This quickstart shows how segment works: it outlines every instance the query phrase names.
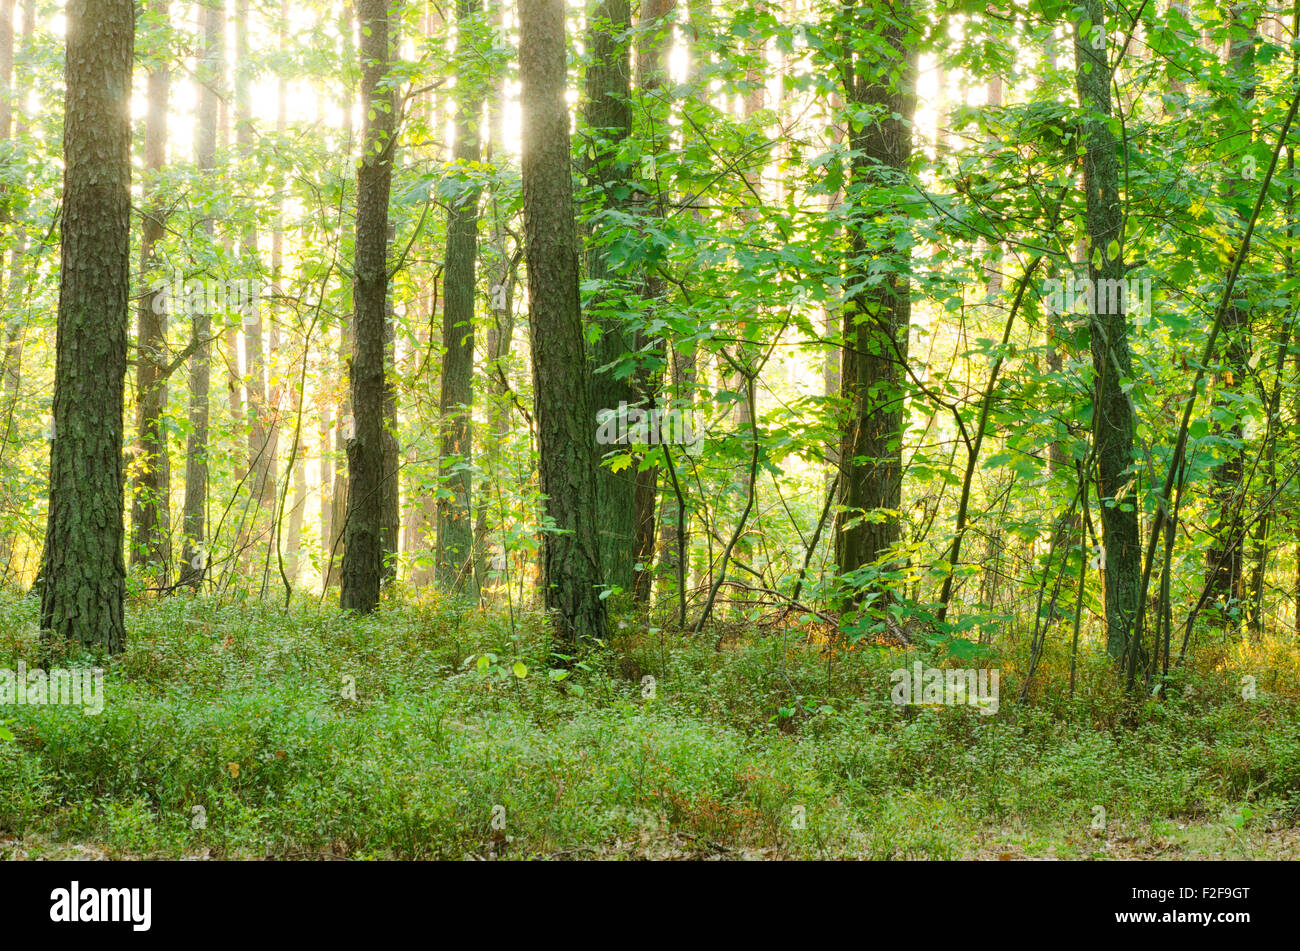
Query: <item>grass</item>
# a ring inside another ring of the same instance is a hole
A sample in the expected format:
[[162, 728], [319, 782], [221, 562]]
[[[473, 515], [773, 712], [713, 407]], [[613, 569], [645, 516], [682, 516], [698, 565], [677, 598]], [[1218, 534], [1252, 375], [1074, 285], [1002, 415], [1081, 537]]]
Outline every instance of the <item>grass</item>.
[[[1024, 662], [1013, 649], [1000, 657], [1002, 708], [992, 717], [965, 706], [897, 706], [889, 701], [889, 671], [931, 657], [881, 646], [828, 652], [799, 631], [748, 631], [721, 646], [627, 622], [614, 641], [560, 681], [548, 672], [546, 626], [538, 615], [508, 616], [399, 592], [373, 618], [355, 619], [313, 602], [292, 607], [180, 597], [130, 608], [128, 652], [107, 666], [105, 708], [98, 717], [60, 706], [0, 706], [11, 740], [0, 739], [0, 854], [11, 857], [424, 858], [670, 857], [852, 858], [1300, 857], [1300, 712], [1295, 645], [1284, 640], [1201, 649], [1195, 667], [1179, 673], [1166, 697], [1127, 707], [1104, 658], [1085, 658], [1074, 698], [1068, 696], [1068, 657], [1050, 647], [1025, 703], [1017, 704]], [[0, 668], [39, 665], [34, 603], [17, 595], [0, 595]], [[1256, 695], [1242, 697], [1245, 676], [1255, 677]]]

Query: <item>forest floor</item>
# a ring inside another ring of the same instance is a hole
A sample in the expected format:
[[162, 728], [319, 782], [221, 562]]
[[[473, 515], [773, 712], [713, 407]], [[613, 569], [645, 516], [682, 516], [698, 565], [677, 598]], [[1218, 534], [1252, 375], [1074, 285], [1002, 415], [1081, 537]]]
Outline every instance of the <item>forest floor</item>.
[[[475, 609], [399, 592], [375, 616], [359, 620], [312, 601], [284, 610], [275, 604], [182, 597], [130, 607], [128, 652], [107, 667], [102, 713], [71, 706], [0, 705], [0, 858], [665, 858], [970, 858], [994, 860], [1097, 858], [1300, 858], [1300, 653], [1291, 637], [1197, 648], [1195, 667], [1177, 673], [1166, 697], [1127, 705], [1105, 658], [1090, 647], [1070, 698], [1064, 633], [1051, 639], [1024, 703], [1018, 703], [1025, 664], [1014, 645], [998, 657], [1001, 702], [995, 715], [964, 705], [901, 706], [890, 702], [890, 672], [934, 655], [874, 645], [829, 651], [801, 630], [739, 625], [740, 637], [691, 639], [628, 618], [607, 649], [595, 652], [568, 675], [548, 671], [545, 623], [537, 614]], [[35, 605], [29, 598], [0, 594], [0, 670], [38, 666]]]

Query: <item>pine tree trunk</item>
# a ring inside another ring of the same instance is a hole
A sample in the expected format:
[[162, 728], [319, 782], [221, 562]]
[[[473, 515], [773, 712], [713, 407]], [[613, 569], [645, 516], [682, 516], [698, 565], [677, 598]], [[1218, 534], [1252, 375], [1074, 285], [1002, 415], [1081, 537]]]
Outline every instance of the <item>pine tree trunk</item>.
[[565, 100], [566, 72], [565, 0], [519, 0], [521, 101], [523, 120], [523, 202], [529, 286], [531, 348], [540, 457], [539, 470], [545, 513], [551, 523], [542, 543], [542, 583], [546, 607], [552, 614], [562, 648], [572, 650], [604, 637], [606, 624], [597, 523], [595, 434], [580, 305], [577, 248], [570, 163], [569, 115]]
[[348, 505], [342, 573], [342, 608], [368, 614], [378, 606], [383, 564], [383, 510], [385, 386], [385, 362], [388, 278], [388, 211], [394, 138], [394, 117], [388, 91], [380, 86], [388, 68], [389, 45], [387, 0], [360, 0], [357, 7], [361, 27], [362, 101], [367, 104], [362, 157], [358, 170], [354, 281], [354, 342], [350, 373], [354, 431], [347, 444], [349, 478]]
[[[1117, 663], [1125, 659], [1139, 606], [1140, 552], [1136, 493], [1128, 472], [1131, 460], [1135, 421], [1122, 381], [1130, 376], [1130, 355], [1127, 324], [1122, 295], [1115, 295], [1115, 306], [1095, 307], [1089, 318], [1090, 344], [1096, 378], [1093, 417], [1103, 535], [1107, 651]], [[1089, 278], [1094, 289], [1125, 278], [1117, 143], [1109, 125], [1111, 113], [1110, 80], [1101, 0], [1082, 0], [1083, 18], [1075, 23], [1076, 86], [1080, 104], [1086, 198], [1086, 225], [1089, 241]], [[1088, 34], [1081, 32], [1084, 21], [1091, 25]], [[1094, 291], [1094, 303], [1104, 295]], [[1111, 313], [1095, 314], [1099, 308]]]
[[[7, 292], [0, 299], [10, 316], [3, 329], [3, 351], [0, 356], [0, 431], [13, 434], [22, 378], [21, 372], [24, 318], [27, 308], [24, 264], [27, 256], [27, 235], [23, 218], [19, 215], [13, 220]], [[6, 140], [10, 137], [11, 124], [16, 135], [21, 136], [27, 128], [24, 105], [30, 85], [30, 72], [19, 73], [15, 82], [13, 74], [13, 0], [7, 0], [4, 11], [5, 27], [2, 53], [6, 57], [3, 65], [4, 101], [3, 133]], [[24, 0], [21, 48], [26, 61], [32, 52], [35, 14], [34, 0]], [[9, 529], [0, 529], [0, 570], [5, 581], [11, 578], [15, 536]], [[9, 172], [16, 177], [13, 187], [21, 192], [25, 184], [25, 176], [20, 167]], [[0, 271], [3, 271], [3, 255], [0, 253]]]
[[115, 654], [125, 648], [124, 489], [122, 445], [130, 283], [130, 110], [135, 10], [132, 0], [69, 0], [66, 12], [66, 85], [63, 147], [65, 164], [61, 216], [61, 258], [51, 452], [49, 513], [40, 578], [41, 603], [40, 626], [44, 638], [65, 639]]
[[[638, 25], [642, 38], [637, 57], [637, 82], [642, 101], [652, 105], [659, 97], [661, 87], [667, 75], [667, 55], [672, 36], [672, 17], [677, 0], [644, 0]], [[634, 492], [634, 556], [633, 597], [638, 604], [648, 604], [652, 594], [656, 545], [659, 466], [637, 468]], [[640, 371], [637, 375], [638, 400], [644, 405], [659, 407], [659, 399], [663, 386], [662, 374]], [[649, 217], [661, 218], [663, 214], [661, 189], [656, 181], [645, 182], [645, 198], [638, 202], [638, 212]], [[660, 306], [666, 294], [666, 285], [662, 275], [652, 272], [644, 275], [641, 292], [652, 308]], [[649, 340], [638, 334], [638, 351], [650, 350], [662, 358], [665, 351], [665, 339]], [[664, 452], [672, 452], [672, 446], [665, 446]]]
[[[689, 512], [680, 511], [676, 488], [664, 492], [660, 516], [661, 528], [658, 550], [658, 572], [661, 582], [671, 582], [676, 597], [679, 577], [686, 584], [686, 571], [681, 559], [689, 560], [691, 538]], [[698, 347], [695, 341], [674, 341], [671, 359], [672, 409], [680, 413], [684, 419], [694, 421], [694, 396], [698, 381]], [[702, 93], [708, 89], [702, 77], [705, 54], [701, 37], [706, 28], [709, 11], [709, 0], [688, 0], [686, 18], [682, 28], [686, 42], [686, 83]], [[704, 197], [697, 197], [692, 212], [697, 222], [702, 221]], [[679, 476], [679, 486], [682, 492], [681, 504], [685, 506], [686, 488]]]
[[[380, 486], [381, 506], [381, 586], [387, 586], [395, 582], [398, 578], [400, 533], [400, 447], [398, 437], [397, 393], [395, 384], [396, 352], [396, 325], [393, 299], [386, 290], [384, 340], [385, 381], [383, 404], [383, 473]], [[395, 237], [395, 223], [390, 216], [388, 224], [386, 256], [390, 258]], [[391, 48], [397, 49], [396, 39], [390, 35]], [[396, 96], [393, 102], [394, 115], [399, 105]], [[394, 147], [392, 164], [397, 164], [396, 151]]]
[[[205, 308], [199, 307], [192, 314], [192, 338], [198, 345], [190, 360], [187, 450], [182, 520], [184, 540], [179, 584], [198, 587], [207, 570], [206, 535], [211, 348], [207, 340], [211, 333], [211, 319]], [[215, 168], [216, 146], [220, 92], [224, 77], [225, 0], [210, 0], [202, 9], [203, 53], [198, 69], [195, 151], [198, 168], [210, 174]], [[204, 216], [201, 227], [210, 242], [214, 235], [213, 218]]]
[[[444, 356], [439, 407], [441, 425], [440, 486], [450, 492], [450, 497], [440, 496], [438, 504], [436, 578], [442, 589], [476, 596], [471, 505], [472, 479], [472, 423], [474, 344], [474, 319], [480, 188], [468, 182], [449, 206], [444, 277], [442, 335]], [[483, 12], [475, 0], [457, 0], [458, 25], [456, 58], [459, 65], [456, 99], [454, 162], [469, 165], [480, 160], [479, 124], [484, 98], [482, 85], [473, 78], [472, 60]]]
[[[327, 589], [341, 584], [341, 569], [345, 548], [344, 536], [348, 507], [348, 480], [346, 448], [347, 441], [355, 424], [350, 393], [346, 387], [339, 408], [333, 433], [334, 447], [331, 456], [333, 478], [329, 498], [329, 533], [323, 537], [325, 561], [324, 585]], [[356, 17], [353, 3], [347, 1], [342, 8], [339, 27], [342, 38], [342, 57], [349, 62], [355, 54]], [[353, 135], [354, 89], [351, 83], [343, 82], [341, 105], [343, 120], [343, 137], [347, 155], [353, 155]], [[354, 323], [348, 319], [350, 287], [345, 285], [340, 292], [345, 301], [340, 322], [340, 353], [351, 355], [354, 349]]]
[[[585, 177], [601, 205], [590, 210], [628, 211], [628, 173], [617, 165], [618, 152], [631, 133], [630, 98], [630, 48], [631, 14], [628, 0], [599, 0], [589, 21], [587, 43], [593, 56], [586, 72], [585, 131], [591, 142], [583, 148]], [[619, 314], [603, 314], [605, 308], [617, 309], [616, 275], [611, 275], [598, 224], [589, 228], [586, 244], [586, 280], [611, 283], [594, 292], [591, 318], [600, 331], [591, 353], [591, 405], [596, 414], [615, 412], [622, 407], [637, 405], [638, 397], [631, 376], [617, 374], [607, 367], [635, 349], [636, 341]], [[616, 472], [607, 466], [599, 466], [596, 477], [600, 516], [599, 537], [602, 576], [608, 584], [627, 590], [633, 589], [637, 538], [635, 467], [625, 467]], [[626, 445], [598, 446], [599, 453], [627, 453]]]
[[[498, 482], [503, 452], [508, 440], [513, 412], [507, 376], [515, 329], [514, 301], [517, 282], [517, 256], [512, 256], [507, 243], [508, 214], [498, 194], [493, 193], [487, 202], [491, 212], [490, 257], [492, 261], [489, 292], [491, 319], [487, 332], [487, 361], [484, 371], [490, 396], [486, 408], [487, 427], [479, 469], [484, 474], [480, 486], [475, 529], [475, 570], [481, 597], [490, 575], [491, 536], [496, 519], [504, 516], [491, 500], [495, 498], [494, 482]], [[508, 167], [510, 158], [506, 148], [506, 74], [504, 69], [495, 76], [488, 104], [489, 137], [486, 160], [498, 168]], [[493, 0], [489, 5], [498, 29], [507, 29], [511, 10], [506, 0]]]
[[[167, 401], [167, 382], [163, 373], [166, 356], [167, 315], [158, 290], [160, 262], [157, 247], [164, 235], [165, 210], [152, 198], [156, 182], [166, 163], [167, 117], [170, 76], [167, 62], [156, 64], [148, 75], [145, 138], [145, 179], [140, 271], [143, 288], [137, 310], [137, 463], [133, 481], [132, 538], [130, 549], [132, 567], [152, 566], [160, 579], [170, 574], [170, 462], [163, 415]], [[162, 24], [168, 23], [168, 0], [154, 0], [154, 13]]]
[[[836, 520], [836, 560], [841, 572], [852, 572], [881, 559], [898, 539], [902, 480], [901, 451], [904, 397], [901, 366], [907, 361], [910, 320], [909, 256], [877, 245], [862, 227], [849, 224], [851, 257], [859, 268], [873, 252], [888, 260], [892, 274], [858, 293], [847, 305], [843, 317], [844, 349], [841, 368], [841, 393], [851, 407], [840, 441], [840, 510]], [[912, 148], [910, 125], [915, 106], [916, 57], [914, 44], [907, 37], [913, 21], [910, 0], [888, 4], [879, 22], [885, 53], [866, 61], [864, 53], [843, 64], [846, 79], [845, 100], [850, 107], [882, 109], [879, 121], [850, 125], [853, 191], [846, 200], [861, 205], [867, 197], [876, 202], [885, 191], [897, 194], [906, 175]], [[868, 11], [856, 7], [853, 16], [859, 30]], [[865, 207], [849, 221], [858, 223], [868, 212]], [[870, 207], [871, 217], [891, 210]]]

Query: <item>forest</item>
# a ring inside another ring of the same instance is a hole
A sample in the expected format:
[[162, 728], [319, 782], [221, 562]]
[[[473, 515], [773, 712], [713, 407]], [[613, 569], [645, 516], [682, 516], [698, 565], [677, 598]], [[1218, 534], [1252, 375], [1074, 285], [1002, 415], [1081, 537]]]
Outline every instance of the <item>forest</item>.
[[1295, 859], [1300, 845], [1300, 0], [0, 0], [0, 859]]

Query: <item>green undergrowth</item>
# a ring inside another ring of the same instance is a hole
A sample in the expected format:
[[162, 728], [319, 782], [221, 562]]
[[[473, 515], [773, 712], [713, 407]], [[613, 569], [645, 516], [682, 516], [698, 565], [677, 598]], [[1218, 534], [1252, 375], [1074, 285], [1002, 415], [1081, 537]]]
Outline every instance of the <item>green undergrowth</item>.
[[[364, 620], [311, 601], [291, 607], [179, 597], [131, 607], [127, 653], [107, 664], [104, 711], [96, 716], [74, 706], [0, 705], [0, 855], [38, 857], [86, 847], [112, 857], [321, 858], [770, 857], [928, 858], [1179, 854], [1265, 857], [1283, 848], [1300, 806], [1300, 710], [1288, 679], [1272, 676], [1296, 657], [1293, 648], [1215, 653], [1212, 661], [1178, 672], [1162, 694], [1133, 706], [1124, 700], [1104, 659], [1086, 653], [1071, 697], [1065, 649], [1049, 646], [1024, 702], [1018, 702], [1026, 660], [1013, 650], [1000, 658], [1002, 703], [994, 716], [968, 706], [900, 706], [890, 702], [890, 671], [933, 656], [883, 647], [828, 651], [797, 630], [762, 630], [722, 643], [656, 630], [629, 618], [613, 640], [566, 673], [550, 672], [544, 619], [399, 593]], [[0, 668], [39, 667], [34, 603], [28, 598], [0, 594]]]

